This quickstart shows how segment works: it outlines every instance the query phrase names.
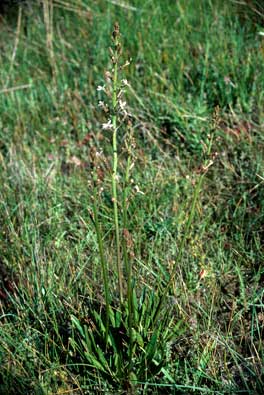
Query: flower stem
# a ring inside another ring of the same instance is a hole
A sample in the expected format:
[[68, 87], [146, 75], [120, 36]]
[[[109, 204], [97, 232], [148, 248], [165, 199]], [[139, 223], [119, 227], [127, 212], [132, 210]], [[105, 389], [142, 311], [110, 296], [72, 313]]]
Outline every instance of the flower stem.
[[[128, 369], [129, 375], [132, 371], [133, 344], [132, 327], [133, 329], [134, 317], [133, 294], [132, 279], [132, 266], [131, 257], [129, 257], [127, 245], [128, 240], [125, 240], [125, 236], [123, 233], [123, 246], [124, 260], [127, 276], [127, 299], [128, 309], [129, 343], [129, 360]], [[129, 175], [131, 163], [131, 158], [132, 157], [128, 156], [125, 178], [125, 185], [123, 195], [123, 230], [124, 232], [128, 229], [127, 208], [127, 200], [129, 179]]]
[[119, 297], [121, 305], [123, 301], [122, 268], [121, 263], [120, 238], [118, 208], [117, 183], [118, 154], [117, 153], [117, 112], [118, 100], [117, 96], [118, 84], [118, 61], [119, 33], [119, 29], [118, 25], [115, 25], [115, 30], [113, 35], [114, 39], [114, 54], [113, 59], [114, 67], [113, 82], [112, 105], [113, 115], [112, 113], [113, 136], [112, 142], [113, 154], [112, 181], [112, 196], [114, 212], [115, 240], [116, 238], [116, 254], [117, 264], [118, 277]]
[[105, 296], [106, 310], [106, 322], [105, 339], [106, 349], [107, 347], [108, 341], [109, 327], [110, 305], [110, 304], [109, 281], [107, 264], [105, 259], [103, 245], [101, 228], [100, 227], [98, 216], [98, 212], [95, 200], [94, 198], [93, 207], [93, 211], [94, 221], [96, 232], [99, 250], [100, 260], [102, 268], [103, 277], [104, 289]]

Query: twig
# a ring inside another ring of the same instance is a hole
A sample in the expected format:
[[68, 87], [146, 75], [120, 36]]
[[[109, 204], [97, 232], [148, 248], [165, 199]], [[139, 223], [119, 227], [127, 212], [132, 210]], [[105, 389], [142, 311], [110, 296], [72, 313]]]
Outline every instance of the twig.
[[26, 85], [22, 85], [8, 88], [4, 88], [0, 90], [0, 94], [4, 93], [8, 93], [13, 92], [19, 90], [30, 88], [33, 86], [30, 84], [24, 84]]

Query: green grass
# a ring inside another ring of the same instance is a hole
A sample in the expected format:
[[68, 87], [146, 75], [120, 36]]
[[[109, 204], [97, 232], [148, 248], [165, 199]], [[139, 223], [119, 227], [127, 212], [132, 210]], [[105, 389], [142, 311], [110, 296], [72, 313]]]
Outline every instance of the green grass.
[[[264, 386], [263, 358], [264, 306], [263, 302], [264, 172], [263, 106], [264, 102], [264, 40], [255, 19], [241, 18], [241, 13], [227, 2], [204, 0], [200, 1], [132, 0], [125, 2], [101, 0], [84, 0], [54, 1], [53, 60], [49, 58], [42, 7], [35, 2], [22, 8], [20, 25], [14, 10], [1, 21], [0, 90], [0, 229], [0, 394], [48, 394], [133, 393], [138, 394], [262, 394]], [[132, 58], [131, 65], [122, 71], [130, 85], [126, 90], [127, 111], [132, 115], [117, 129], [118, 177], [117, 185], [124, 299], [120, 304], [115, 241], [116, 229], [112, 199], [112, 132], [101, 127], [108, 120], [97, 104], [105, 99], [96, 87], [104, 84], [104, 72], [112, 68], [109, 53], [113, 25], [116, 20], [120, 23], [123, 61]], [[106, 302], [99, 243], [100, 239], [109, 281], [109, 307]], [[127, 160], [135, 164], [127, 176]], [[207, 148], [214, 135], [210, 154]], [[126, 267], [131, 264], [131, 278]], [[96, 165], [98, 178], [94, 186]], [[201, 188], [196, 188], [202, 177]]]

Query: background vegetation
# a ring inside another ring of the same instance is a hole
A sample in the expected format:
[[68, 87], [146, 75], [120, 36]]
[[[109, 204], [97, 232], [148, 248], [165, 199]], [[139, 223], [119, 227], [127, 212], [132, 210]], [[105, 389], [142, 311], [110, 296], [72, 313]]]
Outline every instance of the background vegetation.
[[[260, 2], [242, 2], [200, 0], [131, 0], [124, 2], [113, 0], [45, 0], [28, 2], [11, 9], [7, 7], [0, 20], [0, 115], [0, 225], [0, 304], [0, 394], [88, 394], [92, 393], [215, 394], [262, 394], [264, 386], [263, 355], [264, 307], [263, 300], [264, 174], [263, 170], [264, 38], [261, 34], [263, 15]], [[104, 99], [97, 87], [105, 84], [105, 71], [112, 68], [109, 53], [113, 25], [116, 20], [120, 23], [123, 61], [132, 58], [130, 66], [124, 69], [122, 78], [129, 80], [126, 96], [128, 116], [118, 130], [120, 218], [126, 211], [126, 228], [121, 231], [123, 260], [129, 259], [132, 269], [131, 283], [125, 271], [124, 287], [129, 286], [127, 304], [119, 304], [116, 269], [115, 230], [111, 197], [111, 131], [101, 129], [107, 119], [97, 102]], [[97, 244], [101, 236], [110, 287], [110, 327], [106, 330], [106, 308], [102, 272], [102, 258]], [[135, 166], [126, 180], [126, 165], [128, 156]], [[129, 320], [132, 305], [133, 326]], [[95, 168], [97, 172], [96, 187], [94, 183]], [[202, 177], [202, 187], [197, 188]]]

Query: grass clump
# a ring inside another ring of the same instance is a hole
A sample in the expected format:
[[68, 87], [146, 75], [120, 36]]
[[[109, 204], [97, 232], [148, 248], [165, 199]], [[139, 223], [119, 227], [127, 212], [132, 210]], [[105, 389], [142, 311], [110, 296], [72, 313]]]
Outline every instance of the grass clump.
[[[20, 10], [16, 23], [9, 25], [5, 19], [0, 28], [3, 36], [0, 79], [1, 83], [0, 188], [1, 257], [0, 266], [1, 331], [0, 354], [0, 392], [9, 394], [90, 393], [174, 393], [213, 394], [236, 393], [256, 394], [263, 392], [263, 135], [263, 79], [262, 38], [224, 3], [205, 0], [198, 3], [190, 0], [172, 5], [170, 1], [131, 1], [123, 3], [102, 0], [65, 2], [46, 2], [46, 8], [36, 2]], [[111, 44], [109, 34], [115, 20], [119, 21], [122, 37], [116, 24]]]

